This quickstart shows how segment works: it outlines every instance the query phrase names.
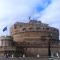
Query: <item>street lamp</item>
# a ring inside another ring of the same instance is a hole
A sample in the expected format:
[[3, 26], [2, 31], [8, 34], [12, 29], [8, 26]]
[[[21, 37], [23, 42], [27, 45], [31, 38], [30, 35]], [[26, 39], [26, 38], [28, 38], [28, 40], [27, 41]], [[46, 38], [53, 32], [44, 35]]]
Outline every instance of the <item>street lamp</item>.
[[51, 57], [51, 52], [50, 47], [51, 49], [51, 44], [50, 43], [52, 42], [50, 42], [52, 35], [53, 34], [49, 34], [48, 38], [49, 36], [48, 45], [48, 56]]

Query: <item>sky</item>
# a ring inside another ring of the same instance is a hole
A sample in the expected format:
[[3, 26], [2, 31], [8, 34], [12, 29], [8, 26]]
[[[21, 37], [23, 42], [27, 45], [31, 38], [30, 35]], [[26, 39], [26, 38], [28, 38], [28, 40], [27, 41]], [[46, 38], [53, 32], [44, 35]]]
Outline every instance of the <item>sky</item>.
[[[53, 27], [55, 27], [59, 29], [60, 30], [59, 26], [60, 28], [60, 23], [59, 25], [60, 21], [60, 0], [0, 0], [0, 36], [3, 35], [9, 35], [9, 29], [11, 25], [18, 21], [21, 22], [27, 22], [30, 20], [28, 19], [30, 15], [31, 17], [31, 19], [36, 19], [42, 21], [44, 23], [46, 23]], [[6, 30], [8, 31], [3, 32], [4, 27], [6, 27], [6, 25], [8, 29]]]

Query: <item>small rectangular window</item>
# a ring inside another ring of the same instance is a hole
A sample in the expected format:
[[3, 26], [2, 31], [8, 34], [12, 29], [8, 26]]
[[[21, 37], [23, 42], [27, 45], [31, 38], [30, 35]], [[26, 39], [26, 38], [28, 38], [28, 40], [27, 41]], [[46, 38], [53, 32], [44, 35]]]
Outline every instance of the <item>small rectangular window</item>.
[[49, 28], [47, 28], [45, 29], [49, 30]]
[[16, 29], [16, 25], [14, 23], [14, 29]]

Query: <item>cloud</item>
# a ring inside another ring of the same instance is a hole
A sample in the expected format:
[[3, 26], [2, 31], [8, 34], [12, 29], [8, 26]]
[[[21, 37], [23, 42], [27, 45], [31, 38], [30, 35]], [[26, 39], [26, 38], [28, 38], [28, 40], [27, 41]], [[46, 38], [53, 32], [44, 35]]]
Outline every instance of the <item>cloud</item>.
[[51, 2], [51, 0], [0, 0], [0, 35], [9, 34], [8, 32], [10, 31], [3, 33], [2, 29], [6, 26], [8, 27], [12, 26], [10, 25], [16, 22], [16, 21], [20, 21], [24, 22], [22, 21], [27, 22], [28, 21], [28, 17], [31, 16], [33, 17], [34, 15], [40, 12], [46, 8]]
[[[45, 23], [47, 23], [51, 26], [55, 27], [59, 29], [59, 36], [60, 34], [60, 0], [51, 0], [52, 3], [44, 10], [43, 11], [38, 13], [38, 14], [35, 15], [40, 17], [37, 19], [40, 20]], [[59, 38], [60, 40], [60, 35]]]
[[[47, 23], [51, 26], [53, 26], [59, 29], [60, 25], [59, 23], [60, 21], [60, 2], [59, 4], [60, 0], [52, 0], [52, 2], [43, 12], [42, 10], [42, 14], [40, 18], [39, 19], [46, 23]], [[39, 16], [40, 16], [40, 15], [39, 14]]]
[[[30, 16], [31, 16], [33, 20], [33, 18], [37, 19], [37, 17], [39, 21], [40, 20], [45, 23], [47, 23], [51, 26], [56, 27], [59, 29], [60, 25], [59, 21], [60, 23], [60, 0], [0, 0], [0, 35], [5, 35], [9, 34], [9, 28], [10, 28], [11, 24], [15, 23], [16, 21], [20, 21], [25, 22], [29, 21], [28, 18]], [[2, 31], [5, 26], [7, 26], [8, 28], [8, 30], [5, 32]]]

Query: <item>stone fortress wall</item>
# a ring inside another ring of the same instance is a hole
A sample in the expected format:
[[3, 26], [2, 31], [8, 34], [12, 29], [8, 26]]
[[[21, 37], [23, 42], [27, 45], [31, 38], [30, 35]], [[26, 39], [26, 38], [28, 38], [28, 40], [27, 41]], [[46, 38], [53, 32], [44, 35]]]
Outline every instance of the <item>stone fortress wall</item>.
[[42, 56], [46, 56], [47, 58], [48, 54], [49, 44], [50, 44], [51, 55], [56, 56], [57, 56], [58, 52], [60, 57], [60, 52], [59, 37], [59, 30], [57, 28], [51, 27], [47, 24], [43, 23], [40, 21], [34, 20], [30, 20], [30, 21], [26, 23], [22, 22], [17, 22], [13, 25], [11, 26], [10, 31], [10, 35], [12, 36], [5, 36], [7, 37], [1, 36], [0, 39], [0, 52], [1, 54], [0, 55], [3, 56], [7, 55], [8, 56], [12, 57], [13, 56], [22, 57], [24, 55], [27, 57], [37, 57], [39, 54], [40, 58]]
[[7, 55], [11, 56], [12, 55], [12, 51], [16, 50], [15, 49], [13, 46], [13, 40], [11, 36], [1, 36], [0, 39], [0, 57], [3, 57]]
[[[21, 22], [17, 22], [10, 28], [11, 36], [13, 36], [14, 40], [20, 46], [24, 47], [24, 53], [26, 56], [30, 56], [30, 57], [33, 56], [33, 57], [36, 56], [38, 53], [40, 56], [48, 56], [48, 43], [50, 41], [50, 45], [51, 45], [51, 47], [54, 47], [54, 49], [53, 48], [51, 48], [52, 51], [55, 51], [54, 54], [58, 51], [57, 48], [55, 48], [55, 46], [57, 46], [59, 42], [59, 30], [57, 28], [51, 27], [47, 24], [41, 22], [42, 21], [30, 20], [28, 23], [21, 23]], [[56, 50], [56, 51], [55, 51]]]

